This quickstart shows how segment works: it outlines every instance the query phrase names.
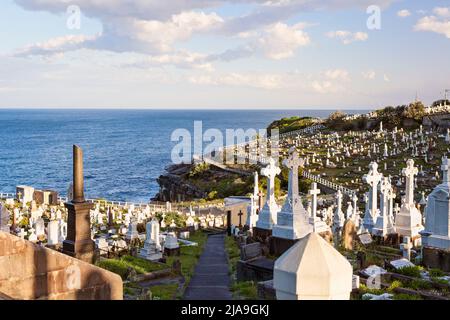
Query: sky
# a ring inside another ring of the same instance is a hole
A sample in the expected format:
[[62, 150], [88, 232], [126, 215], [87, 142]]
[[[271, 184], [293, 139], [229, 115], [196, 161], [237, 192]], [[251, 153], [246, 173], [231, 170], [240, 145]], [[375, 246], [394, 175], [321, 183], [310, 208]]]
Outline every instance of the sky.
[[262, 109], [314, 108], [329, 109], [369, 109], [409, 103], [417, 97], [427, 104], [444, 97], [444, 89], [450, 89], [450, 0], [211, 0], [2, 0], [0, 4], [0, 108], [194, 108], [225, 109], [229, 108]]

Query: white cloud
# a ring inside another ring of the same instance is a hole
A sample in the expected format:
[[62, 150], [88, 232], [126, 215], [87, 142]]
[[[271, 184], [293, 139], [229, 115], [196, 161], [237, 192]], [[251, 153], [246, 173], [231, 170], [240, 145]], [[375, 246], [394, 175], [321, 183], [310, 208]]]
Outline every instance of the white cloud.
[[388, 75], [384, 74], [383, 78], [385, 82], [390, 82], [390, 79]]
[[368, 80], [372, 80], [375, 79], [376, 75], [376, 72], [374, 70], [370, 70], [368, 71], [362, 72], [362, 76], [366, 79]]
[[343, 30], [339, 30], [337, 31], [331, 31], [326, 34], [328, 38], [335, 38], [341, 40], [343, 44], [349, 44], [358, 41], [366, 41], [369, 37], [367, 33], [363, 32], [355, 32], [353, 33], [349, 31]]
[[424, 18], [419, 19], [414, 28], [415, 31], [426, 31], [441, 34], [445, 36], [450, 39], [450, 8], [434, 8], [433, 12], [438, 16], [433, 15], [422, 17]]
[[76, 35], [68, 35], [66, 36], [58, 37], [50, 39], [44, 42], [38, 42], [24, 47], [17, 50], [14, 54], [16, 56], [46, 55], [60, 54], [64, 51], [71, 50], [75, 50], [83, 46], [88, 42], [91, 42], [98, 38], [98, 36]]
[[327, 79], [334, 80], [339, 80], [346, 81], [350, 80], [348, 71], [343, 69], [335, 69], [331, 70], [327, 70], [324, 74]]
[[296, 49], [302, 46], [306, 46], [310, 44], [310, 39], [307, 33], [302, 30], [305, 24], [298, 24], [291, 26], [281, 23], [277, 23], [267, 27], [264, 31], [263, 35], [258, 39], [258, 45], [267, 57], [271, 59], [278, 60], [292, 57], [295, 53]]
[[229, 74], [215, 75], [201, 75], [191, 76], [187, 79], [190, 83], [200, 85], [209, 85], [220, 86], [224, 85], [226, 86], [249, 87], [268, 90], [279, 89], [283, 87], [283, 76], [279, 74], [265, 74], [257, 73], [259, 74], [251, 73], [227, 73]]
[[450, 8], [446, 7], [437, 7], [433, 9], [433, 13], [437, 15], [438, 16], [446, 18], [450, 18]]
[[401, 10], [397, 12], [397, 16], [402, 17], [400, 18], [404, 18], [407, 17], [411, 15], [411, 12], [409, 10], [405, 9]]

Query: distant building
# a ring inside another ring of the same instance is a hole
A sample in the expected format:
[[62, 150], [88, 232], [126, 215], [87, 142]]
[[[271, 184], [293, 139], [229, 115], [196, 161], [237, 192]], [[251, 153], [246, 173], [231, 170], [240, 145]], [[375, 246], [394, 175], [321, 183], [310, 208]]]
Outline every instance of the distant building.
[[16, 187], [16, 199], [19, 201], [26, 203], [30, 202], [34, 200], [34, 188], [29, 186], [25, 186], [21, 185]]
[[238, 227], [240, 222], [243, 227], [247, 220], [247, 207], [251, 204], [251, 200], [249, 197], [237, 196], [232, 196], [224, 199], [225, 205], [225, 211], [231, 211], [231, 224]]
[[37, 204], [56, 205], [58, 204], [58, 192], [51, 190], [37, 190], [32, 187], [28, 186], [16, 186], [16, 200], [27, 203], [34, 200]]

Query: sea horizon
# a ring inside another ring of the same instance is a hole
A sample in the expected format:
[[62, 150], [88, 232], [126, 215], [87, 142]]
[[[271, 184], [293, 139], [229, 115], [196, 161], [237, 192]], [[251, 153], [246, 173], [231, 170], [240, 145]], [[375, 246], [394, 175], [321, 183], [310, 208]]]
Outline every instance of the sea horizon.
[[[85, 159], [86, 192], [88, 197], [122, 201], [147, 202], [158, 193], [159, 187], [156, 180], [171, 163], [170, 150], [176, 143], [170, 141], [171, 133], [178, 128], [185, 128], [192, 132], [194, 121], [202, 120], [204, 129], [215, 128], [221, 130], [243, 128], [265, 129], [273, 121], [283, 117], [300, 116], [327, 117], [333, 110], [282, 109], [272, 110], [214, 110], [192, 109], [187, 110], [135, 109], [33, 109], [0, 109], [0, 142], [4, 148], [0, 156], [0, 192], [15, 192], [16, 185], [29, 185], [36, 188], [56, 190], [62, 196], [66, 195], [71, 178], [71, 148], [74, 143], [80, 145], [85, 151]], [[357, 110], [341, 110], [345, 112], [351, 112]]]

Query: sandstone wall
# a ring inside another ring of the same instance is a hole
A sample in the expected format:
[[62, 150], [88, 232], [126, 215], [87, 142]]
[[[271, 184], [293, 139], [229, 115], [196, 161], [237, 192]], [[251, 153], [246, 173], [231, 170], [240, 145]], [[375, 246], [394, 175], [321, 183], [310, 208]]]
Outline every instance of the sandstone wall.
[[4, 232], [0, 232], [0, 293], [14, 299], [30, 300], [39, 299], [64, 300], [123, 300], [123, 284], [120, 276], [50, 249], [45, 248]]

